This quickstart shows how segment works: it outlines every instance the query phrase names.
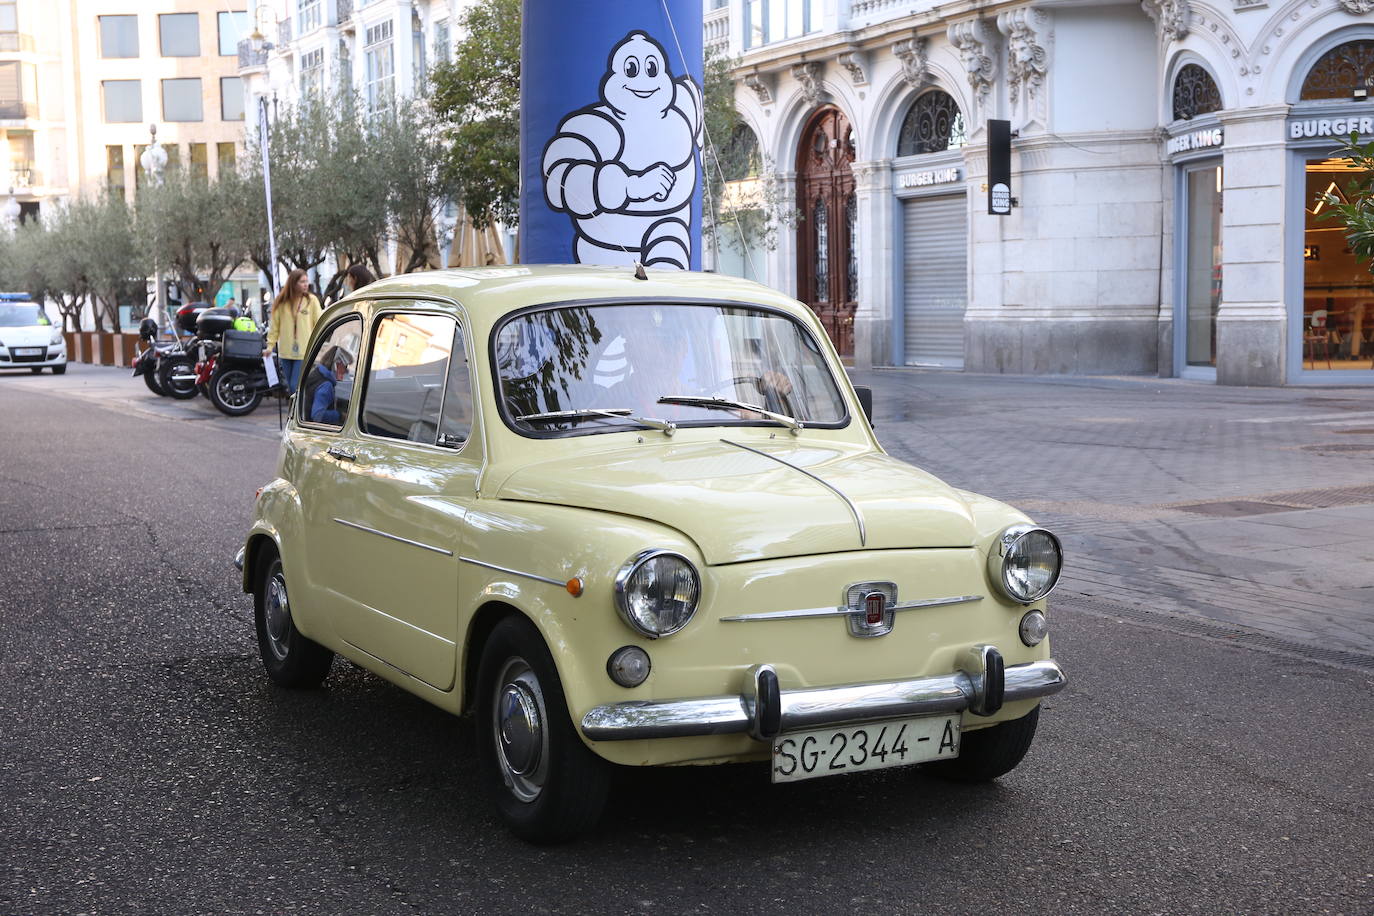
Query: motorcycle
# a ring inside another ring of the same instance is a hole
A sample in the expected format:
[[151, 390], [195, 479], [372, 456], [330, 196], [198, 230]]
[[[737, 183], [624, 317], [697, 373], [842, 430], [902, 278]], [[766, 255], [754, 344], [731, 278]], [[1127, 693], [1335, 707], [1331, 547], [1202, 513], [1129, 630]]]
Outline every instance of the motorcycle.
[[194, 337], [182, 352], [170, 352], [159, 359], [158, 382], [168, 395], [177, 399], [189, 399], [203, 392], [217, 409], [229, 416], [243, 416], [255, 410], [272, 387], [262, 355], [264, 335], [257, 331], [251, 320], [242, 318], [237, 309], [209, 307], [192, 303], [177, 312], [177, 325], [181, 330], [194, 332]]
[[175, 353], [184, 352], [179, 341], [161, 341], [157, 340], [159, 329], [156, 322], [150, 318], [145, 318], [140, 322], [139, 337], [143, 348], [133, 363], [133, 376], [142, 378], [148, 389], [159, 396], [168, 396], [159, 380], [160, 360]]

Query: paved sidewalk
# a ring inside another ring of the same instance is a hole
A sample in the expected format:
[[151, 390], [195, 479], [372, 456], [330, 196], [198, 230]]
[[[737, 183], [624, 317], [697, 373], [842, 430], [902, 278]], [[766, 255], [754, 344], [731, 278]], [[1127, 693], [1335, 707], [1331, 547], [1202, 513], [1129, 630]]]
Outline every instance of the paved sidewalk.
[[1064, 537], [1067, 569], [1057, 599], [1111, 615], [1134, 616], [1146, 613], [1262, 631], [1280, 640], [1320, 647], [1331, 658], [1347, 652], [1374, 657], [1374, 388], [1239, 389], [1187, 381], [1133, 378], [1015, 377], [914, 370], [878, 370], [855, 374], [855, 382], [875, 387], [877, 433], [887, 449], [959, 486], [1010, 501]]

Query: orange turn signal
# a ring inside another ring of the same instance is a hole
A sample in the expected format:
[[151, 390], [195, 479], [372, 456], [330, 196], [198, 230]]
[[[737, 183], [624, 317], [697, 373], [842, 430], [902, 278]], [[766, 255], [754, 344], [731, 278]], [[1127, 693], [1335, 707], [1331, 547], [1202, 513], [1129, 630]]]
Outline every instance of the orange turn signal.
[[575, 597], [579, 597], [583, 592], [584, 585], [581, 577], [575, 577], [568, 580], [565, 586], [568, 593]]

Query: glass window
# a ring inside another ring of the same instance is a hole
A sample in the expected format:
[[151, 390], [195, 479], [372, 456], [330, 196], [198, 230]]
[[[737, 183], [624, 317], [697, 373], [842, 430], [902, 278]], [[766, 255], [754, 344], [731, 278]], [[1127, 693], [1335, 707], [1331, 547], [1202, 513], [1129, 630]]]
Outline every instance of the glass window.
[[1335, 47], [1322, 56], [1313, 66], [1306, 77], [1300, 92], [1300, 99], [1351, 99], [1356, 89], [1374, 90], [1374, 40], [1356, 40]]
[[394, 79], [394, 50], [391, 38], [392, 34], [392, 22], [388, 20], [366, 30], [365, 70], [365, 84], [366, 98], [369, 110], [375, 111], [385, 106], [392, 95]]
[[200, 57], [199, 18], [197, 13], [159, 14], [159, 26], [162, 57]]
[[208, 179], [208, 167], [207, 144], [194, 142], [189, 144], [189, 157], [190, 173], [198, 177]]
[[1219, 90], [1211, 75], [1201, 66], [1194, 64], [1186, 64], [1179, 71], [1175, 79], [1173, 95], [1172, 113], [1175, 120], [1186, 120], [1199, 115], [1220, 110], [1223, 106]]
[[436, 63], [447, 63], [451, 60], [452, 52], [452, 41], [449, 23], [446, 19], [436, 22], [434, 29], [434, 55]]
[[17, 32], [18, 27], [17, 22], [17, 0], [3, 0], [0, 3], [0, 32]]
[[297, 0], [297, 17], [298, 35], [303, 35], [319, 27], [322, 23], [321, 3], [317, 0]]
[[197, 78], [162, 79], [162, 107], [164, 120], [182, 122], [194, 122], [203, 120], [203, 113], [201, 91], [201, 80]]
[[219, 174], [223, 175], [233, 171], [236, 166], [236, 145], [232, 142], [221, 142], [216, 144], [217, 150], [218, 169]]
[[32, 303], [19, 303], [7, 302], [0, 304], [0, 327], [13, 328], [24, 328], [38, 326], [50, 326], [51, 322], [46, 313], [39, 305]]
[[218, 53], [222, 56], [233, 56], [237, 54], [237, 46], [239, 41], [248, 37], [249, 33], [247, 11], [240, 12], [221, 12], [217, 13], [218, 37]]
[[923, 93], [914, 102], [905, 117], [899, 133], [897, 156], [906, 156], [933, 153], [962, 147], [967, 141], [965, 127], [961, 112], [953, 98], [948, 94], [938, 89]]
[[111, 193], [123, 198], [125, 193], [124, 150], [122, 145], [107, 146], [107, 187]]
[[758, 47], [767, 43], [768, 39], [766, 27], [766, 0], [744, 0], [744, 45], [746, 49]]
[[1186, 364], [1192, 366], [1216, 366], [1216, 320], [1222, 293], [1221, 231], [1222, 209], [1222, 171], [1220, 165], [1186, 171], [1186, 208], [1187, 218], [1186, 239], [1185, 342]]
[[362, 433], [428, 444], [437, 444], [446, 381], [450, 374], [450, 359], [455, 343], [456, 321], [446, 316], [410, 313], [387, 314], [378, 322], [373, 340], [360, 425]]
[[1302, 369], [1316, 370], [1362, 370], [1374, 373], [1374, 278], [1367, 265], [1359, 263], [1351, 249], [1342, 219], [1330, 217], [1330, 198], [1349, 203], [1358, 193], [1348, 159], [1318, 158], [1306, 161], [1306, 202], [1303, 260], [1304, 293]]
[[313, 95], [317, 97], [322, 94], [323, 86], [323, 48], [318, 48], [300, 55], [299, 62], [299, 83], [302, 97]]
[[347, 416], [353, 393], [355, 369], [362, 339], [362, 323], [360, 317], [353, 315], [334, 326], [321, 340], [307, 365], [309, 366], [301, 381], [298, 396], [298, 417], [303, 421], [341, 428]]
[[105, 58], [134, 58], [139, 56], [139, 46], [137, 22], [137, 15], [106, 15], [98, 17], [100, 36], [101, 56]]
[[221, 108], [221, 119], [225, 121], [244, 121], [244, 99], [241, 79], [237, 77], [220, 77]]
[[141, 80], [108, 80], [101, 82], [105, 123], [137, 123], [142, 121]]
[[[778, 423], [749, 408], [761, 408], [822, 426], [842, 424], [846, 420], [845, 406], [818, 343], [800, 323], [780, 313], [745, 307], [646, 303], [630, 305], [560, 307], [530, 312], [509, 319], [494, 332], [498, 398], [511, 429], [535, 437], [624, 431], [649, 426], [635, 418], [656, 418], [684, 425], [773, 425]], [[663, 398], [710, 398], [734, 400], [743, 405], [664, 403]]]
[[16, 61], [0, 61], [0, 118], [17, 119], [39, 117], [37, 101], [37, 74], [35, 65]]

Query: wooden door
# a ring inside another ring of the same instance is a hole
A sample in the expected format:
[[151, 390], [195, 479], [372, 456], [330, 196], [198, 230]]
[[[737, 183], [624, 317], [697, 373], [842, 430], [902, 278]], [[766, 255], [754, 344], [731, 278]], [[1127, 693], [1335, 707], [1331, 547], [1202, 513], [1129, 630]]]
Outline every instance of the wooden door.
[[799, 298], [816, 312], [839, 352], [847, 357], [853, 353], [853, 325], [857, 295], [857, 257], [855, 247], [855, 226], [857, 207], [852, 166], [855, 156], [854, 136], [849, 121], [839, 109], [828, 105], [813, 114], [804, 131], [798, 153], [798, 284]]

